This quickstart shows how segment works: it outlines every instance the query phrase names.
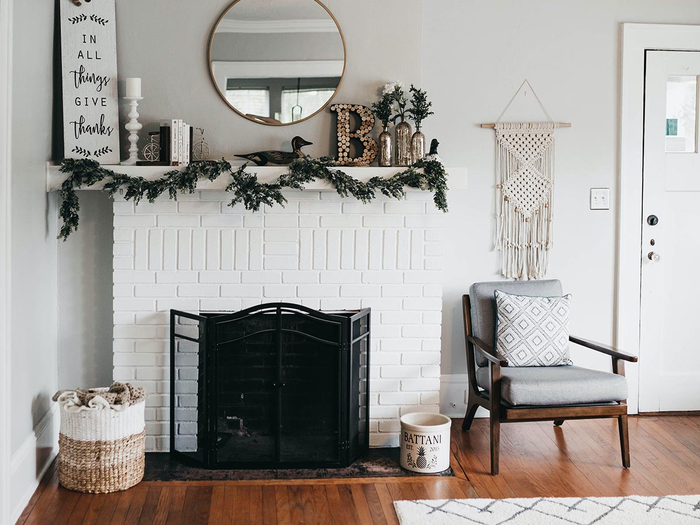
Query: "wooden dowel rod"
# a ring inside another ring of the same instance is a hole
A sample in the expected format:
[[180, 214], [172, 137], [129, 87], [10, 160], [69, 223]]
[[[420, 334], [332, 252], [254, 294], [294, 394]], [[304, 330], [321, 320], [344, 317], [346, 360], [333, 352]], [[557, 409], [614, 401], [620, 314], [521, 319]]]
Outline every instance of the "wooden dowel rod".
[[[572, 127], [572, 123], [567, 123], [562, 122], [558, 123], [554, 123], [556, 127], [561, 128], [568, 128]], [[480, 124], [481, 128], [495, 128], [496, 124], [494, 123], [484, 123]]]

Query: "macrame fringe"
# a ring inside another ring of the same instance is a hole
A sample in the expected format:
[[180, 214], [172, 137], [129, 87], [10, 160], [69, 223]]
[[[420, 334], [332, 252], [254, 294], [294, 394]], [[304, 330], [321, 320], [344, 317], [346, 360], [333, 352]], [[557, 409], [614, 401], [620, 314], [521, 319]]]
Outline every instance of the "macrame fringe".
[[495, 249], [501, 252], [501, 272], [504, 277], [516, 279], [537, 279], [545, 276], [548, 265], [548, 253], [553, 245], [553, 218], [552, 191], [554, 179], [554, 130], [557, 124], [546, 122], [542, 123], [497, 123], [496, 130], [498, 147], [496, 162], [498, 196], [496, 200], [496, 230]]

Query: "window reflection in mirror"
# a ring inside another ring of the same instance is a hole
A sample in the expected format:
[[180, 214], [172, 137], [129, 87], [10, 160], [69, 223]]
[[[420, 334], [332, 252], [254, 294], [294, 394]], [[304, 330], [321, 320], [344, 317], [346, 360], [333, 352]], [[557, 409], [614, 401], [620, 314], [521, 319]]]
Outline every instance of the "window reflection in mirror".
[[325, 107], [333, 97], [342, 79], [345, 62], [344, 42], [338, 24], [324, 5], [315, 0], [239, 0], [228, 8], [217, 23], [210, 40], [210, 72], [217, 89], [229, 105], [243, 116], [261, 123], [280, 125], [295, 123], [308, 118]]

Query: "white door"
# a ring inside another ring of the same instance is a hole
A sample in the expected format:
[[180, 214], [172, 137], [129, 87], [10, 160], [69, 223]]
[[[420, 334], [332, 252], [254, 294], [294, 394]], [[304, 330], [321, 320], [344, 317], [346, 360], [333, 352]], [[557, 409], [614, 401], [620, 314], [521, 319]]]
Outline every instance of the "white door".
[[643, 224], [641, 244], [641, 345], [640, 354], [639, 411], [644, 412], [700, 410], [700, 153], [698, 149], [698, 88], [700, 84], [700, 52], [647, 51], [646, 64], [643, 189]]

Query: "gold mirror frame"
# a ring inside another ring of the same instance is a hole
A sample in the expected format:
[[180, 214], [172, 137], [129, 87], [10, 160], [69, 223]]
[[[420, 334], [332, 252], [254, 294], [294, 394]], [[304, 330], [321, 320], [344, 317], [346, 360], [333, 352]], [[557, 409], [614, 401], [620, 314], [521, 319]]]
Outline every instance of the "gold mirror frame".
[[343, 68], [340, 79], [332, 96], [327, 100], [325, 104], [316, 111], [308, 116], [294, 122], [284, 123], [266, 122], [252, 118], [241, 112], [228, 101], [218, 85], [215, 78], [212, 66], [212, 50], [214, 37], [221, 22], [231, 9], [242, 0], [234, 0], [222, 13], [216, 21], [211, 32], [208, 45], [207, 62], [211, 80], [217, 92], [226, 105], [236, 113], [247, 120], [259, 124], [270, 126], [288, 126], [298, 124], [309, 120], [322, 111], [325, 110], [335, 97], [343, 82], [347, 65], [347, 51], [344, 36], [341, 28], [337, 20], [333, 14], [324, 3], [319, 0], [312, 0], [324, 9], [336, 25], [343, 47]]

